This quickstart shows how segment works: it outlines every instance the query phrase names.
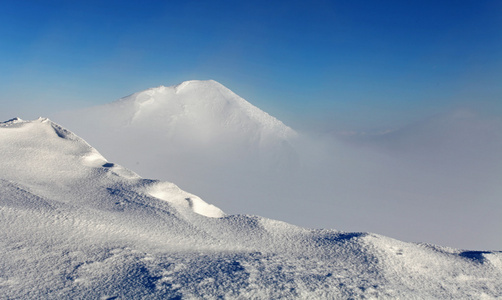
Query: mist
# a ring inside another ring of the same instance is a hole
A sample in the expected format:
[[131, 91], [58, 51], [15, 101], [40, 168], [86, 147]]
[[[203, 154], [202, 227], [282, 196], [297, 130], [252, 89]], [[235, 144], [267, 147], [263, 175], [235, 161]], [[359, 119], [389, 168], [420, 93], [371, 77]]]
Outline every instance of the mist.
[[300, 132], [287, 138], [264, 134], [241, 119], [236, 122], [240, 126], [223, 127], [208, 119], [197, 122], [181, 122], [168, 124], [168, 117], [148, 113], [141, 123], [130, 123], [125, 115], [114, 114], [113, 109], [104, 107], [56, 114], [52, 119], [82, 137], [109, 160], [129, 168], [143, 177], [173, 182], [185, 190], [222, 209], [226, 214], [252, 214], [280, 220], [304, 227], [373, 232], [406, 241], [431, 243], [465, 249], [502, 249], [501, 228], [502, 163], [499, 156], [502, 151], [502, 122], [479, 114], [470, 110], [457, 110], [439, 114], [385, 133], [344, 135], [313, 132]]

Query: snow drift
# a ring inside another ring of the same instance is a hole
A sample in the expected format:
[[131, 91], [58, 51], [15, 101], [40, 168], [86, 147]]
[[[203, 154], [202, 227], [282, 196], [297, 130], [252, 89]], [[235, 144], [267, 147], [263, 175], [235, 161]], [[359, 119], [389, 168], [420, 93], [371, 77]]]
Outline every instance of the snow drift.
[[502, 296], [502, 252], [468, 251], [423, 244], [406, 243], [382, 236], [368, 233], [350, 233], [331, 230], [311, 230], [256, 216], [226, 215], [217, 208], [167, 182], [144, 179], [127, 169], [108, 161], [81, 138], [47, 119], [28, 121], [15, 119], [0, 124], [0, 249], [0, 293], [7, 298], [44, 298], [48, 299], [91, 298], [109, 299], [124, 298], [172, 299], [259, 298], [411, 298], [494, 298]]

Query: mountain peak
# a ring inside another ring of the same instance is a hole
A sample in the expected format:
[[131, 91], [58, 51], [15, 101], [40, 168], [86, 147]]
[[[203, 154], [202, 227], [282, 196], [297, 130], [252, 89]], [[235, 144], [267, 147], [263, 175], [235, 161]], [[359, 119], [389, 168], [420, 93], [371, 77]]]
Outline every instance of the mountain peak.
[[222, 88], [226, 90], [231, 91], [230, 90], [220, 83], [214, 80], [188, 80], [172, 87], [177, 91], [175, 92], [179, 92], [188, 86], [196, 88]]
[[16, 118], [13, 118], [3, 122], [0, 122], [0, 124], [8, 125], [9, 124], [14, 124], [23, 122], [25, 121], [18, 117], [14, 117]]
[[[130, 96], [145, 93], [149, 94], [156, 93], [162, 93], [167, 91], [165, 90], [174, 90], [175, 93], [178, 93], [182, 91], [187, 88], [195, 89], [199, 90], [208, 89], [219, 89], [223, 90], [227, 92], [233, 92], [222, 84], [214, 80], [210, 79], [211, 80], [190, 80], [184, 81], [178, 84], [174, 85], [167, 86], [163, 85], [156, 87], [149, 88], [145, 90], [137, 92]], [[122, 99], [131, 97], [127, 96]]]
[[241, 136], [248, 134], [255, 137], [262, 137], [268, 139], [272, 137], [287, 140], [293, 138], [297, 135], [295, 131], [281, 122], [242, 98], [221, 84], [213, 80], [190, 80], [170, 87], [161, 86], [145, 90], [120, 99], [107, 105], [95, 108], [91, 113], [101, 115], [106, 114], [107, 119], [115, 120], [114, 123], [120, 126], [135, 126], [146, 127], [150, 129], [159, 128], [174, 134], [178, 131], [182, 131], [186, 134], [194, 133], [198, 136], [209, 138], [232, 132]]

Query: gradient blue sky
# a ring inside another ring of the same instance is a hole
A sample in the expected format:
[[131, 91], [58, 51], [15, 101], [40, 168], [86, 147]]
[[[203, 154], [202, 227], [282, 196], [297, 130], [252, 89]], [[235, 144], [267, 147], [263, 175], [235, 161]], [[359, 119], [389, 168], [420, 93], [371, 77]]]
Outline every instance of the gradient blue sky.
[[29, 119], [58, 110], [102, 104], [150, 87], [175, 84], [189, 79], [215, 79], [252, 103], [294, 127], [324, 127], [330, 129], [353, 129], [382, 128], [404, 123], [456, 107], [475, 107], [502, 116], [502, 2], [498, 1], [135, 1], [20, 1], [2, 0], [0, 4], [0, 118], [5, 119], [16, 116]]

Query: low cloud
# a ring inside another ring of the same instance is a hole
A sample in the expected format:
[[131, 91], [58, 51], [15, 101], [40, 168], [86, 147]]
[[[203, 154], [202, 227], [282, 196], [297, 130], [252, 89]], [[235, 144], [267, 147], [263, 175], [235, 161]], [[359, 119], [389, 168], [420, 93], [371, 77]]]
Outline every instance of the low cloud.
[[[131, 169], [144, 177], [174, 182], [183, 189], [232, 214], [254, 214], [285, 221], [305, 227], [330, 228], [348, 231], [370, 231], [407, 241], [424, 242], [469, 249], [502, 249], [502, 242], [494, 237], [500, 235], [502, 205], [500, 201], [502, 176], [502, 123], [465, 110], [441, 114], [397, 130], [375, 134], [325, 135], [302, 133], [291, 139], [270, 139], [266, 145], [258, 145], [255, 136], [240, 135], [238, 131], [219, 134], [209, 139], [196, 127], [178, 128], [174, 135], [170, 135], [162, 128], [154, 126], [162, 120], [140, 126], [125, 125], [108, 116], [92, 114], [85, 111], [60, 114], [53, 119], [84, 138], [109, 160]], [[208, 124], [199, 123], [202, 128]]]

